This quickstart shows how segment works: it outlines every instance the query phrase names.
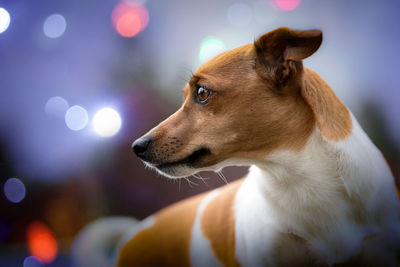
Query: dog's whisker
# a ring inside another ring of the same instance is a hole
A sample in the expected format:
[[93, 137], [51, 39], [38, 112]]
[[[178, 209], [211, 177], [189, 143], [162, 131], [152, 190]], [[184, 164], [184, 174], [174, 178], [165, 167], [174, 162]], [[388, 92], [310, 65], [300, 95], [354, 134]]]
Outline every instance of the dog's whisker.
[[207, 187], [208, 185], [205, 180], [209, 178], [205, 178], [203, 177], [199, 174], [193, 174], [192, 176], [197, 179], [203, 180], [202, 181]]
[[227, 178], [225, 176], [222, 172], [222, 171], [223, 170], [219, 171], [216, 172], [221, 179], [227, 184], [228, 184]]
[[198, 186], [198, 184], [192, 181], [190, 181], [190, 179], [188, 177], [184, 177], [184, 178], [188, 183], [191, 188], [193, 186], [191, 185]]

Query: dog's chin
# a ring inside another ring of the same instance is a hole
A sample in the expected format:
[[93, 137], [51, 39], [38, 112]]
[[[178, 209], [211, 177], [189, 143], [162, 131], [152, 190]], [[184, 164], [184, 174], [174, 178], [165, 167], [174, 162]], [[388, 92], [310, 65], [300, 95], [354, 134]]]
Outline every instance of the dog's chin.
[[156, 164], [145, 162], [146, 166], [147, 166], [155, 170], [162, 175], [172, 179], [187, 177], [197, 173], [198, 171], [206, 170], [208, 166], [204, 160], [207, 156], [211, 154], [210, 150], [206, 148], [203, 148], [195, 151], [187, 157], [177, 161]]
[[181, 164], [172, 166], [164, 167], [158, 167], [157, 165], [153, 165], [148, 163], [145, 163], [147, 166], [157, 171], [159, 174], [171, 179], [177, 179], [186, 177], [190, 176], [199, 172], [199, 169], [195, 168], [192, 167], [185, 164]]

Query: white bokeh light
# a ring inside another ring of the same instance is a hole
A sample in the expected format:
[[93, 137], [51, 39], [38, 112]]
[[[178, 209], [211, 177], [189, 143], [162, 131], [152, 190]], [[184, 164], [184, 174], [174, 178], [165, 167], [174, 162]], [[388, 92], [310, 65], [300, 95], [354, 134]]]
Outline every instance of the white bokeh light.
[[68, 128], [75, 131], [81, 130], [86, 127], [86, 126], [88, 122], [88, 114], [86, 110], [82, 107], [77, 105], [70, 107], [67, 111], [65, 115], [65, 122]]
[[19, 179], [17, 178], [10, 178], [5, 182], [4, 186], [3, 191], [4, 189], [4, 194], [9, 201], [14, 203], [18, 203], [22, 201], [25, 197], [26, 192], [24, 183]]
[[58, 14], [53, 14], [48, 17], [45, 21], [43, 25], [43, 30], [45, 35], [50, 38], [58, 38], [63, 35], [66, 29], [67, 24], [65, 19], [62, 15]]
[[50, 116], [51, 117], [61, 117], [61, 118], [65, 116], [67, 109], [68, 111], [69, 106], [68, 102], [63, 98], [59, 96], [56, 96], [52, 97], [46, 102], [45, 109], [46, 114]]
[[253, 16], [252, 8], [246, 4], [244, 3], [236, 3], [232, 5], [231, 5], [228, 10], [227, 12], [227, 16], [230, 23], [234, 26], [243, 27], [248, 26]]
[[0, 34], [6, 31], [10, 24], [10, 16], [8, 12], [4, 8], [0, 8]]
[[106, 107], [107, 108], [103, 108], [96, 112], [95, 116], [94, 116], [92, 124], [94, 129], [97, 134], [103, 137], [110, 137], [114, 135], [118, 132], [121, 127], [121, 119], [119, 114], [114, 109]]

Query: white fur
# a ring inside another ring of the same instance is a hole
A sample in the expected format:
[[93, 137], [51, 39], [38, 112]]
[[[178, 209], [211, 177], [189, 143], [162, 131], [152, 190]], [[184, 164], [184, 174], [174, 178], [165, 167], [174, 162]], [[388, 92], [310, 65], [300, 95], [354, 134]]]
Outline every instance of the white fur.
[[354, 127], [351, 135], [343, 141], [333, 142], [325, 140], [316, 128], [304, 149], [300, 151], [277, 151], [267, 157], [265, 161], [255, 163], [237, 194], [235, 204], [236, 251], [239, 262], [244, 266], [257, 266], [274, 265], [274, 261], [270, 254], [280, 233], [293, 234], [308, 242], [309, 247], [314, 255], [330, 264], [343, 262], [361, 252], [363, 238], [374, 233], [389, 236], [394, 235], [389, 241], [392, 254], [387, 259], [387, 264], [395, 266], [393, 250], [399, 245], [399, 222], [398, 213], [399, 207], [394, 188], [394, 179], [380, 152], [371, 142], [353, 117], [352, 118]]
[[196, 267], [205, 267], [222, 266], [220, 262], [216, 258], [213, 252], [209, 241], [203, 234], [201, 227], [201, 221], [204, 210], [211, 200], [215, 198], [220, 191], [217, 189], [212, 191], [205, 196], [197, 209], [196, 215], [194, 223], [191, 234], [191, 243], [190, 252], [192, 265]]

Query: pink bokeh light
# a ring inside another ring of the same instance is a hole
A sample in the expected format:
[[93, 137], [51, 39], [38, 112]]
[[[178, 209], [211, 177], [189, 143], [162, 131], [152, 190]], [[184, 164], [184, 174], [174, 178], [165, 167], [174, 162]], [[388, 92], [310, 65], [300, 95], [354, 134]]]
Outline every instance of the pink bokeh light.
[[301, 1], [302, 0], [273, 0], [271, 1], [274, 6], [284, 11], [290, 11], [295, 9], [300, 5]]
[[137, 35], [147, 27], [149, 21], [149, 17], [148, 10], [139, 2], [120, 2], [114, 9], [112, 13], [112, 21], [114, 26], [116, 30], [121, 36], [129, 38]]

